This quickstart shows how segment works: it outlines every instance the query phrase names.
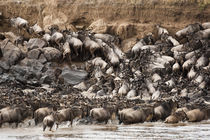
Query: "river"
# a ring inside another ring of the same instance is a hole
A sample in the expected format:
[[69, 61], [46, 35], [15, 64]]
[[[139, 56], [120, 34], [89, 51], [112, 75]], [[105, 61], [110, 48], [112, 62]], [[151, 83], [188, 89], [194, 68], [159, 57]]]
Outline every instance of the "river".
[[66, 125], [62, 125], [59, 129], [55, 131], [55, 126], [52, 132], [47, 129], [44, 133], [41, 126], [32, 127], [24, 127], [24, 126], [17, 128], [8, 127], [4, 127], [0, 129], [0, 139], [3, 140], [61, 140], [69, 140], [67, 139], [76, 140], [125, 140], [129, 139], [134, 140], [141, 139], [156, 139], [154, 140], [161, 139], [184, 139], [182, 140], [191, 139], [196, 139], [196, 140], [200, 139], [205, 140], [210, 139], [210, 121], [205, 121], [197, 123], [187, 123], [169, 124], [165, 124], [161, 122], [149, 123], [138, 124], [132, 125], [116, 125], [112, 124], [104, 125], [78, 125], [74, 124], [73, 127], [69, 127]]

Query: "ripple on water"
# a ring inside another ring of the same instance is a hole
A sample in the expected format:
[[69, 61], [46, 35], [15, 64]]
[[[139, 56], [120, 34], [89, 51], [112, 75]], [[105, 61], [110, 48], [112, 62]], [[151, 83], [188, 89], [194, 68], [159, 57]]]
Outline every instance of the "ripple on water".
[[45, 139], [54, 140], [66, 140], [70, 138], [73, 140], [82, 140], [80, 139], [89, 140], [116, 140], [120, 139], [125, 140], [129, 139], [133, 140], [140, 139], [193, 139], [202, 139], [206, 140], [210, 138], [210, 122], [206, 122], [196, 123], [189, 123], [169, 124], [159, 123], [161, 122], [153, 123], [147, 123], [131, 125], [81, 125], [73, 126], [72, 128], [65, 125], [61, 126], [58, 130], [53, 132], [47, 131], [43, 132], [41, 126], [36, 127], [22, 128], [0, 128], [0, 139], [3, 140], [47, 140]]

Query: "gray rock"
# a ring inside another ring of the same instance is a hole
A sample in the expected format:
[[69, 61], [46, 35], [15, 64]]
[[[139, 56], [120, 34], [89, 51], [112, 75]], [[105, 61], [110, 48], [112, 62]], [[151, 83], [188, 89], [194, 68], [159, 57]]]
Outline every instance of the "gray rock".
[[14, 81], [15, 79], [12, 75], [5, 73], [2, 75], [1, 75], [0, 79], [0, 83], [4, 83], [10, 81]]
[[39, 57], [38, 61], [39, 59], [39, 63], [40, 61], [43, 65], [44, 64], [48, 61], [47, 60], [44, 55], [45, 54], [41, 54]]
[[16, 66], [12, 66], [10, 69], [10, 73], [14, 75], [18, 75], [23, 76], [29, 71], [29, 67], [25, 66], [15, 65]]
[[47, 44], [44, 40], [37, 38], [33, 38], [29, 40], [27, 44], [28, 51], [29, 50], [30, 50], [38, 48], [42, 48], [46, 46], [47, 46]]
[[72, 70], [68, 68], [64, 68], [60, 76], [61, 79], [64, 79], [64, 83], [74, 85], [78, 84], [83, 81], [87, 78], [88, 74], [86, 71], [74, 70]]
[[29, 59], [38, 59], [41, 53], [41, 49], [37, 48], [37, 49], [30, 50], [27, 55]]
[[1, 48], [3, 56], [3, 61], [4, 59], [6, 63], [11, 66], [12, 65], [16, 64], [21, 57], [21, 50], [13, 44], [6, 39], [2, 42], [1, 47]]
[[0, 69], [1, 67], [4, 71], [8, 71], [10, 68], [10, 67], [5, 61], [1, 60], [0, 61]]
[[45, 76], [41, 77], [40, 82], [42, 84], [51, 84], [53, 82], [52, 78], [48, 75], [43, 75]]
[[47, 48], [43, 48], [44, 55], [47, 60], [50, 61], [60, 61], [61, 57], [62, 59], [62, 54], [58, 49], [51, 47], [45, 47]]
[[0, 67], [0, 75], [3, 74], [3, 68]]
[[28, 66], [36, 70], [41, 71], [42, 70], [44, 66], [40, 61], [35, 59], [30, 59], [26, 58], [20, 61], [20, 63], [21, 66]]

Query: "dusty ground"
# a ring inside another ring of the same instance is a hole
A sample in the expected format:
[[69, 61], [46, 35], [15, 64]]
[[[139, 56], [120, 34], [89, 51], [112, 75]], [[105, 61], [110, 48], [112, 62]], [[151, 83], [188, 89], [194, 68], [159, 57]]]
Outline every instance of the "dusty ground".
[[[0, 12], [3, 13], [1, 17], [7, 18], [16, 16], [20, 16], [28, 20], [29, 20], [30, 24], [33, 24], [37, 22], [44, 27], [46, 27], [51, 24], [59, 24], [62, 28], [68, 27], [72, 29], [76, 29], [73, 27], [84, 28], [89, 26], [93, 22], [102, 19], [107, 24], [107, 28], [106, 32], [119, 35], [122, 39], [130, 39], [124, 42], [124, 43], [132, 41], [143, 36], [147, 33], [153, 31], [154, 24], [160, 24], [165, 27], [169, 29], [172, 33], [177, 30], [182, 28], [188, 24], [197, 22], [201, 22], [210, 21], [210, 0], [197, 0], [196, 2], [193, 0], [150, 0], [146, 1], [142, 0], [86, 0], [84, 3], [84, 0], [0, 0]], [[5, 19], [1, 21], [0, 31], [6, 31], [10, 30], [7, 24], [3, 24], [8, 21]], [[129, 46], [124, 45], [122, 50], [127, 50]], [[118, 29], [119, 26], [126, 26], [126, 28]]]

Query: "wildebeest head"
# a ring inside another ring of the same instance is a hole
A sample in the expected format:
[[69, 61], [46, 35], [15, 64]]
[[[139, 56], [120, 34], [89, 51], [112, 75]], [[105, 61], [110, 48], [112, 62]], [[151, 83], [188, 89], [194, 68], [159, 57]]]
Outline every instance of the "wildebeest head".
[[48, 29], [50, 30], [51, 34], [52, 34], [57, 31], [59, 31], [59, 29], [58, 25], [51, 25]]
[[153, 119], [154, 113], [154, 108], [152, 107], [146, 107], [143, 109], [146, 116], [146, 120], [144, 121], [151, 121]]
[[74, 117], [77, 117], [82, 118], [83, 116], [82, 108], [80, 107], [72, 107], [72, 112]]

